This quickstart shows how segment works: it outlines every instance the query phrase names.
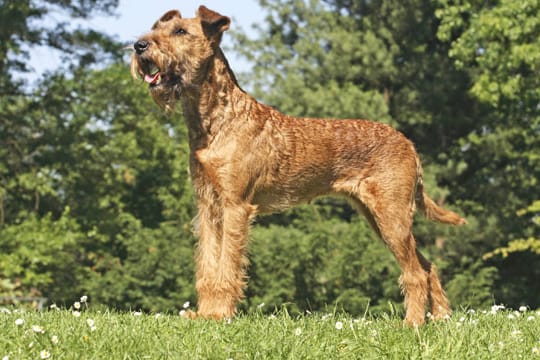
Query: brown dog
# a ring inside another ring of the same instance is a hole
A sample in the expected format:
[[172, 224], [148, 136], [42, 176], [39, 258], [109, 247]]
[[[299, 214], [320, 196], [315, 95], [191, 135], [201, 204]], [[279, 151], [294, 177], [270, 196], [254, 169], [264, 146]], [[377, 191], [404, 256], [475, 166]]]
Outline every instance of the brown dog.
[[141, 77], [148, 83], [151, 95], [161, 107], [172, 111], [177, 101], [181, 101], [189, 132], [191, 177], [196, 190], [198, 205], [197, 230], [200, 237], [196, 259], [197, 269], [198, 312], [189, 316], [220, 319], [234, 316], [237, 302], [242, 299], [246, 283], [246, 247], [250, 222], [256, 214], [279, 211], [321, 195], [338, 194], [346, 196], [366, 218], [395, 256], [402, 270], [400, 282], [405, 296], [406, 323], [418, 325], [424, 323], [426, 305], [430, 302], [432, 315], [438, 319], [450, 313], [449, 305], [434, 266], [418, 252], [412, 232], [413, 216], [417, 208], [430, 219], [444, 223], [458, 225], [466, 223], [461, 217], [436, 205], [424, 192], [420, 160], [412, 143], [399, 132], [387, 125], [363, 120], [336, 120], [297, 118], [285, 115], [268, 106], [259, 103], [240, 88], [220, 47], [222, 33], [229, 28], [230, 19], [201, 6], [194, 18], [182, 18], [177, 10], [167, 12], [152, 26], [152, 31], [135, 42], [131, 70], [134, 77]]

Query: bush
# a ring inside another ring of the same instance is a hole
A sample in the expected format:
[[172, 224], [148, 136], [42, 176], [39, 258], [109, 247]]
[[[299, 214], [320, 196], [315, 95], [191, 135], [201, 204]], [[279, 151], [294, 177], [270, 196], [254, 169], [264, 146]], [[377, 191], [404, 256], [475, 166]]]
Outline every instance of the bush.
[[77, 245], [84, 236], [74, 219], [70, 217], [69, 208], [67, 208], [59, 219], [54, 220], [50, 214], [40, 218], [33, 213], [19, 222], [5, 227], [0, 230], [0, 287], [0, 295], [11, 297], [28, 297], [45, 296], [56, 301], [63, 301], [71, 297], [77, 286], [77, 277], [81, 270], [78, 266], [79, 253]]

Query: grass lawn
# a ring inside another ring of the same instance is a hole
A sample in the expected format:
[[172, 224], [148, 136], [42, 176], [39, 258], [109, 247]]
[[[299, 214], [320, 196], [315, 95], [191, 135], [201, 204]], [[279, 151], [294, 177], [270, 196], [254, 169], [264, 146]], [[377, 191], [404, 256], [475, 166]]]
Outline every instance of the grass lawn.
[[428, 324], [418, 329], [403, 327], [401, 318], [392, 315], [362, 318], [352, 318], [346, 314], [316, 314], [293, 316], [284, 311], [271, 315], [259, 313], [242, 315], [230, 321], [191, 321], [176, 315], [129, 313], [89, 310], [68, 310], [26, 311], [9, 308], [0, 308], [0, 359], [206, 359], [431, 359], [540, 359], [540, 312], [523, 309], [516, 311], [495, 307], [482, 311], [455, 312], [450, 319]]

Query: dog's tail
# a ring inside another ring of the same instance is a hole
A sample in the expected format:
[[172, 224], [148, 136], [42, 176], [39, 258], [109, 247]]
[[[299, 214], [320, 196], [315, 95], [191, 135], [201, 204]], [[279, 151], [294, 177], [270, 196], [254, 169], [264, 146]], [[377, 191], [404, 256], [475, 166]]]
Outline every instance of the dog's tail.
[[425, 191], [423, 183], [421, 167], [419, 163], [417, 165], [418, 169], [417, 186], [416, 188], [415, 201], [417, 209], [426, 217], [431, 220], [442, 223], [460, 226], [468, 223], [466, 220], [456, 213], [452, 211], [443, 208], [437, 204], [429, 197]]
[[467, 223], [467, 221], [456, 213], [452, 211], [444, 209], [438, 205], [427, 195], [422, 186], [421, 192], [417, 193], [416, 202], [417, 207], [428, 219], [442, 223], [454, 225], [463, 225]]

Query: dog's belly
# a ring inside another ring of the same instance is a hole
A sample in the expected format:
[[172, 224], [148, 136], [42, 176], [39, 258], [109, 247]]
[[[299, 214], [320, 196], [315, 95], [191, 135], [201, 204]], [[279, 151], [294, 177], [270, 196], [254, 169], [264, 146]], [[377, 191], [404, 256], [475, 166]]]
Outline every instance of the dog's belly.
[[317, 197], [331, 193], [332, 189], [329, 181], [319, 181], [293, 182], [279, 186], [262, 189], [256, 192], [252, 200], [252, 204], [256, 205], [259, 213], [271, 213], [285, 210], [299, 204], [307, 202]]
[[262, 214], [266, 214], [271, 213], [282, 211], [290, 208], [298, 204], [309, 201], [312, 198], [301, 198], [297, 196], [292, 196], [284, 193], [268, 192], [264, 191], [259, 193], [255, 196], [253, 200], [253, 204], [257, 206], [257, 211]]

